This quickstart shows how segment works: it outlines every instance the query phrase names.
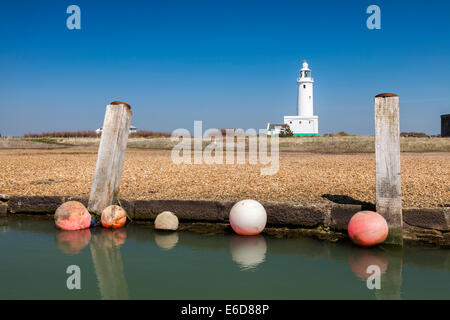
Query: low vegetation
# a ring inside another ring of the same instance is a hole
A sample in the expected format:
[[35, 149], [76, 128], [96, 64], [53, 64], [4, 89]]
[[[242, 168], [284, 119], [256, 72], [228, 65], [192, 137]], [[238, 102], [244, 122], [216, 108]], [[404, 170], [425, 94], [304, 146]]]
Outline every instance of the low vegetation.
[[[23, 138], [24, 141], [36, 142], [43, 143], [56, 144], [58, 143], [58, 139], [54, 138], [49, 138], [44, 137], [40, 138]], [[59, 140], [62, 141], [62, 139]]]
[[402, 137], [428, 137], [430, 136], [425, 133], [421, 132], [401, 132], [400, 135]]
[[351, 136], [353, 135], [346, 133], [348, 132], [342, 131], [341, 131], [337, 133], [326, 133], [322, 135], [325, 137], [338, 137], [347, 136]]
[[147, 130], [138, 130], [137, 132], [130, 134], [130, 138], [145, 138], [164, 137], [170, 137], [171, 135], [170, 133], [162, 132]]
[[282, 137], [293, 137], [293, 133], [288, 124], [284, 124], [281, 129], [280, 132], [279, 136]]
[[[375, 153], [375, 140], [374, 136], [361, 136], [351, 135], [344, 132], [338, 133], [315, 137], [296, 137], [288, 136], [279, 138], [279, 150], [282, 152], [303, 152], [337, 154], [354, 153]], [[96, 135], [93, 137], [83, 137], [81, 132], [77, 135], [69, 137], [63, 137], [43, 136], [46, 134], [34, 135], [30, 134], [23, 138], [5, 138], [0, 139], [0, 149], [41, 148], [56, 148], [79, 147], [97, 149], [100, 141], [100, 136]], [[135, 134], [131, 134], [128, 143], [128, 148], [141, 149], [147, 149], [170, 150], [182, 140], [176, 139], [172, 140], [168, 133], [149, 131], [141, 131]], [[401, 152], [450, 152], [450, 138], [428, 136], [424, 137], [414, 136], [402, 136], [400, 140], [401, 148]], [[205, 138], [202, 142], [203, 148], [211, 143], [211, 138]], [[248, 151], [248, 136], [246, 139], [246, 148]], [[55, 133], [48, 133], [52, 135]]]

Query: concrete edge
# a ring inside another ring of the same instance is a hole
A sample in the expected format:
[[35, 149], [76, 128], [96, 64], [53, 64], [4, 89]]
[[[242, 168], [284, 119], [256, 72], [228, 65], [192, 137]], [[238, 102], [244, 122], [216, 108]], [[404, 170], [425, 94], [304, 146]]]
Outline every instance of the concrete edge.
[[[273, 227], [284, 227], [312, 229], [319, 227], [332, 231], [346, 233], [348, 222], [355, 213], [362, 210], [361, 205], [328, 203], [304, 203], [273, 201], [262, 201], [267, 213], [267, 225]], [[130, 219], [138, 221], [153, 221], [161, 211], [172, 211], [181, 221], [196, 222], [214, 222], [227, 223], [229, 212], [234, 203], [230, 201], [190, 200], [138, 200], [120, 199], [120, 204], [127, 212]], [[426, 242], [430, 242], [430, 238], [442, 239], [447, 232], [450, 237], [450, 207], [440, 208], [403, 208], [403, 220], [407, 231], [404, 235], [405, 239], [421, 241], [424, 230], [432, 230], [431, 234], [427, 233]], [[89, 199], [69, 196], [16, 196], [0, 194], [0, 217], [9, 214], [53, 214], [57, 207], [64, 202], [72, 200], [79, 201], [86, 205]]]

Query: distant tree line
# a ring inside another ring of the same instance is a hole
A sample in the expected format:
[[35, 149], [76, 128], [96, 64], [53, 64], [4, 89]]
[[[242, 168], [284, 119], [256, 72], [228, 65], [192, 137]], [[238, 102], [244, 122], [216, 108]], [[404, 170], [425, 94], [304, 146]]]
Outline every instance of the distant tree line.
[[35, 133], [28, 133], [23, 135], [24, 138], [44, 138], [48, 137], [53, 138], [62, 138], [83, 137], [97, 137], [99, 136], [96, 132], [95, 130], [90, 130], [86, 131], [55, 131], [51, 132]]
[[[87, 137], [85, 138], [94, 137], [99, 137], [102, 133], [98, 134], [95, 130], [90, 130], [86, 131], [60, 131], [37, 133], [28, 133], [23, 135], [24, 138], [78, 138]], [[130, 137], [142, 137], [146, 138], [151, 137], [170, 137], [170, 133], [154, 131], [146, 130], [139, 130], [136, 132], [131, 134]]]

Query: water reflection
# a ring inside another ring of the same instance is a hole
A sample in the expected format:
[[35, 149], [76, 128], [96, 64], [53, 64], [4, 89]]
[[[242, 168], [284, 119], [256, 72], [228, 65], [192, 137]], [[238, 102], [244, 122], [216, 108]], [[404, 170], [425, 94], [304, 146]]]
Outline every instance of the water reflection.
[[59, 250], [66, 254], [76, 255], [80, 253], [82, 249], [84, 249], [89, 243], [91, 239], [91, 233], [89, 229], [82, 230], [69, 231], [61, 230], [57, 230], [55, 236], [55, 243]]
[[128, 299], [128, 289], [123, 268], [123, 263], [120, 250], [120, 246], [124, 244], [127, 238], [127, 233], [125, 228], [115, 229], [94, 228], [90, 229], [71, 231], [56, 230], [55, 237], [55, 241], [56, 245], [61, 252], [72, 255], [77, 255], [89, 244], [100, 293], [102, 299]]
[[155, 242], [160, 248], [167, 251], [170, 250], [175, 247], [179, 240], [179, 237], [177, 232], [170, 232], [156, 231], [155, 229], [154, 233], [155, 232], [154, 236]]
[[126, 241], [127, 234], [125, 228], [117, 229], [114, 230], [108, 229], [97, 228], [93, 230], [93, 234], [90, 246], [92, 258], [102, 299], [128, 299], [128, 289], [123, 268], [123, 263], [120, 250], [120, 246]]
[[0, 216], [0, 231], [3, 232], [9, 231], [8, 230], [8, 221], [7, 217], [4, 217]]
[[372, 265], [378, 266], [381, 274], [381, 289], [373, 289], [376, 299], [401, 299], [402, 268], [403, 258], [401, 252], [403, 251], [390, 248], [389, 251], [382, 247], [378, 248], [352, 248], [348, 255], [348, 263], [351, 269], [358, 278], [365, 281], [374, 273], [372, 272], [367, 273], [367, 268]]
[[386, 274], [388, 266], [388, 257], [387, 253], [381, 250], [377, 250], [377, 248], [364, 249], [362, 248], [354, 248], [348, 255], [348, 263], [351, 269], [356, 276], [360, 279], [365, 281], [369, 278], [372, 273], [367, 273], [367, 268], [372, 265], [375, 265], [379, 267], [382, 275]]
[[[40, 265], [41, 255], [24, 258], [32, 240], [41, 251], [55, 255], [55, 247], [45, 239], [54, 238], [57, 248], [65, 254], [80, 254], [74, 262], [92, 259], [101, 297], [105, 299], [127, 299], [129, 294], [141, 298], [173, 297], [178, 298], [205, 298], [204, 291], [210, 289], [211, 297], [219, 298], [228, 297], [232, 292], [225, 293], [208, 287], [211, 281], [216, 287], [223, 281], [228, 285], [239, 288], [242, 298], [259, 294], [260, 298], [271, 298], [280, 296], [284, 298], [370, 298], [385, 299], [416, 298], [449, 298], [446, 288], [440, 279], [447, 280], [450, 269], [450, 250], [406, 246], [399, 250], [386, 246], [364, 249], [345, 242], [333, 243], [307, 238], [292, 239], [257, 236], [217, 235], [206, 235], [185, 231], [166, 233], [157, 232], [149, 227], [132, 224], [123, 229], [111, 230], [100, 228], [72, 232], [56, 230], [53, 221], [15, 216], [7, 218], [7, 232], [0, 234], [4, 238], [2, 250], [5, 261], [13, 261], [18, 258], [25, 259], [32, 265]], [[381, 290], [370, 290], [366, 287], [367, 269], [371, 265], [379, 265], [381, 273]], [[244, 285], [242, 279], [264, 282], [265, 289], [254, 293]], [[417, 281], [410, 281], [406, 287], [402, 283], [402, 268], [418, 274]], [[149, 269], [166, 271], [175, 276], [168, 282], [153, 276]], [[249, 278], [235, 267], [230, 267], [228, 263], [237, 264], [243, 270], [257, 271]], [[186, 271], [176, 265], [178, 261], [189, 261], [191, 269]], [[225, 280], [215, 274], [209, 279], [205, 278], [209, 270], [219, 270]], [[179, 291], [175, 289], [181, 281], [192, 291]], [[152, 245], [154, 241], [162, 250], [178, 249], [169, 255]], [[283, 290], [277, 293], [270, 290], [276, 282]], [[60, 272], [58, 263], [48, 266], [54, 272]], [[155, 291], [142, 290], [150, 281]], [[299, 275], [299, 269], [310, 272], [303, 277]], [[124, 270], [124, 260], [121, 254], [126, 254], [127, 262]], [[98, 294], [98, 289], [94, 287], [93, 296]], [[59, 252], [53, 259], [61, 259]], [[305, 285], [305, 291], [299, 290], [301, 285]], [[8, 270], [6, 264], [0, 271]], [[9, 286], [16, 286], [11, 279]], [[126, 279], [124, 271], [128, 271]]]
[[392, 248], [389, 253], [389, 263], [386, 274], [381, 277], [381, 289], [375, 291], [375, 295], [377, 299], [387, 300], [388, 299], [401, 299], [402, 289], [401, 291], [402, 283], [403, 259], [403, 250], [400, 248]]
[[265, 261], [265, 257], [267, 250], [267, 246], [265, 238], [261, 235], [255, 236], [243, 236], [233, 235], [230, 240], [230, 248], [232, 260], [239, 264], [243, 270], [248, 270], [255, 269], [259, 265]]

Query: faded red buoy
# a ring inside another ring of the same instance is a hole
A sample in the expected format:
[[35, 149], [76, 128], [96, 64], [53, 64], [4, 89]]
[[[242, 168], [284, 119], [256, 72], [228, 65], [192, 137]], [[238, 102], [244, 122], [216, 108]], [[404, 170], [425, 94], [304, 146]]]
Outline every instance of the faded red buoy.
[[127, 216], [127, 214], [125, 210], [119, 206], [115, 205], [111, 205], [106, 208], [102, 211], [101, 218], [101, 223], [103, 227], [108, 228], [120, 228], [124, 226], [126, 222]]
[[379, 214], [375, 212], [371, 211], [361, 211], [353, 215], [348, 225], [348, 232], [349, 236], [354, 243], [360, 246], [367, 247], [373, 246], [381, 243], [387, 238], [388, 232], [388, 226], [386, 220]]
[[85, 206], [81, 203], [77, 201], [68, 201], [59, 206], [56, 211], [54, 217], [56, 226], [63, 230], [77, 230], [89, 228], [91, 224], [91, 216]]

